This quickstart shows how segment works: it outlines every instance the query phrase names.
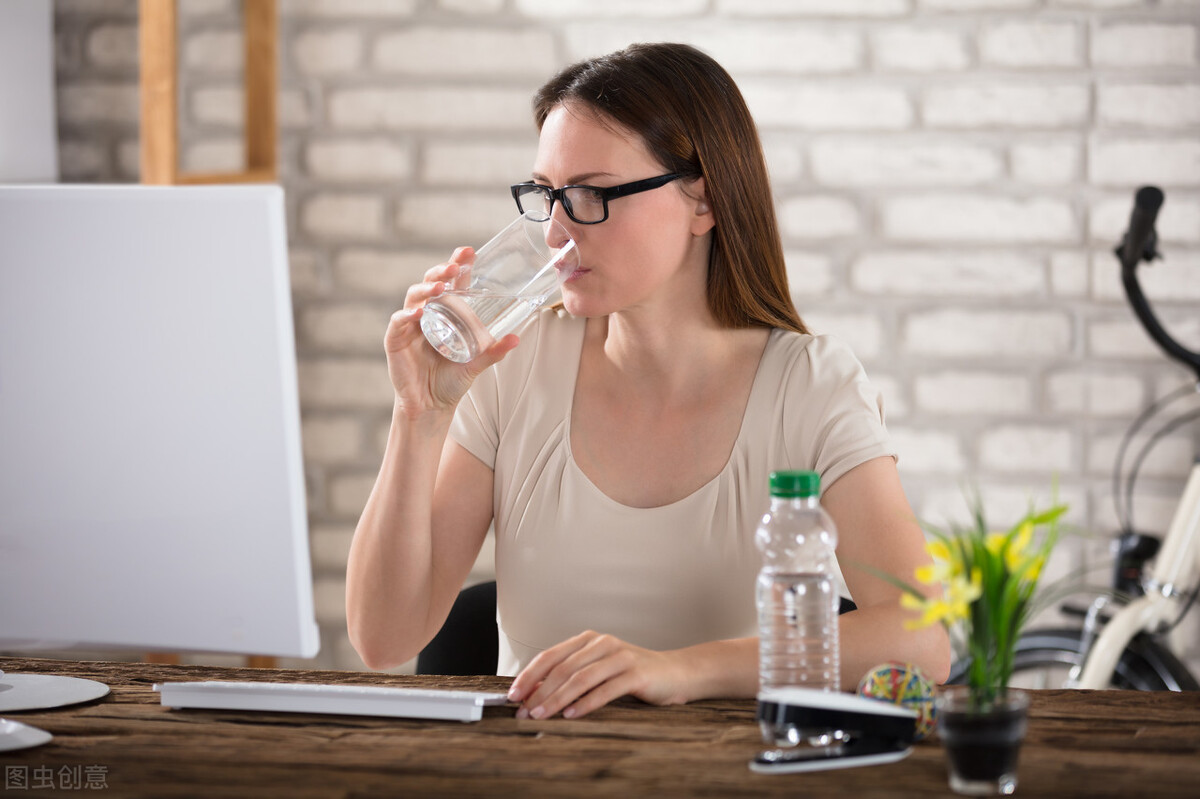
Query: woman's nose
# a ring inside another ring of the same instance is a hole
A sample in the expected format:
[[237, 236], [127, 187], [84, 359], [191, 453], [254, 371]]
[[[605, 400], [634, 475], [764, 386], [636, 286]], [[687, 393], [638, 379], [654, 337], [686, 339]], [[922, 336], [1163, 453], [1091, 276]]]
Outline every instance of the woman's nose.
[[564, 223], [567, 217], [561, 203], [556, 203], [552, 209], [549, 221], [545, 225], [544, 233], [546, 245], [554, 249], [560, 249], [572, 239]]

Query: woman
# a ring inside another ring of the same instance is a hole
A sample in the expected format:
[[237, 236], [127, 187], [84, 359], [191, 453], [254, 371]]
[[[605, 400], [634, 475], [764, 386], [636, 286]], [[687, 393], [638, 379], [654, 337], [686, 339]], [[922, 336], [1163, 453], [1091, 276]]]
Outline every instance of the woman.
[[[517, 335], [504, 337], [467, 365], [442, 360], [423, 340], [419, 327], [422, 305], [445, 290], [474, 255], [464, 247], [411, 288], [384, 339], [396, 403], [383, 466], [354, 537], [348, 569], [347, 600], [350, 637], [367, 666], [395, 666], [413, 657], [439, 631], [493, 521], [496, 530], [500, 674], [516, 674], [511, 693], [520, 717], [581, 716], [624, 694], [661, 705], [710, 697], [752, 697], [757, 689], [754, 583], [760, 560], [752, 540], [772, 469], [818, 469], [825, 506], [840, 529], [839, 560], [907, 577], [926, 560], [921, 534], [901, 488], [878, 401], [852, 354], [835, 340], [808, 335], [790, 299], [766, 170], [755, 126], [731, 77], [713, 60], [687, 45], [640, 45], [570, 67], [541, 89], [533, 102], [540, 135], [532, 181], [512, 187], [520, 207], [548, 210], [576, 239], [583, 266], [563, 285], [563, 312], [543, 311]], [[909, 660], [940, 681], [949, 669], [949, 642], [939, 628], [905, 632], [896, 589], [862, 569], [844, 568], [845, 583], [859, 609], [840, 618], [843, 687], [851, 689], [866, 670], [884, 660]]]

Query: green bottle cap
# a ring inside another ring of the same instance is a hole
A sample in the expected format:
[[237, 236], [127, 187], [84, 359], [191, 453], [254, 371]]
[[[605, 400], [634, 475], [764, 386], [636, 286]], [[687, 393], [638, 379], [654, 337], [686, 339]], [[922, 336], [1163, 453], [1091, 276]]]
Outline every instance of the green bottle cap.
[[812, 471], [775, 471], [770, 473], [770, 494], [775, 497], [796, 498], [819, 496], [820, 480], [819, 473]]

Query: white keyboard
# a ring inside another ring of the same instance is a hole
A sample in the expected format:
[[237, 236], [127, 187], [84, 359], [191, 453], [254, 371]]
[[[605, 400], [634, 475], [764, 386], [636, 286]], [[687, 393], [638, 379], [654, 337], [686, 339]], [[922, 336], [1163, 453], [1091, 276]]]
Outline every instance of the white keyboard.
[[505, 704], [508, 700], [505, 693], [370, 686], [293, 683], [207, 681], [154, 684], [153, 689], [160, 693], [161, 705], [174, 708], [191, 708], [357, 715], [454, 720], [465, 722], [480, 720], [484, 706]]

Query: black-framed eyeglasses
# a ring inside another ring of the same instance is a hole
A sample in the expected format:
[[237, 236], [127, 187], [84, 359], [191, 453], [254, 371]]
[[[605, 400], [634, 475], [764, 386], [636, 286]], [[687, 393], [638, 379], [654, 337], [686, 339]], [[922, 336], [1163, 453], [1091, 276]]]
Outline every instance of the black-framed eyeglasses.
[[597, 224], [608, 219], [608, 201], [614, 199], [658, 188], [684, 176], [680, 174], [673, 173], [610, 187], [600, 187], [585, 185], [569, 185], [555, 189], [531, 181], [511, 186], [512, 194], [522, 214], [539, 214], [542, 221], [549, 219], [555, 201], [560, 202], [569, 217], [578, 224]]

